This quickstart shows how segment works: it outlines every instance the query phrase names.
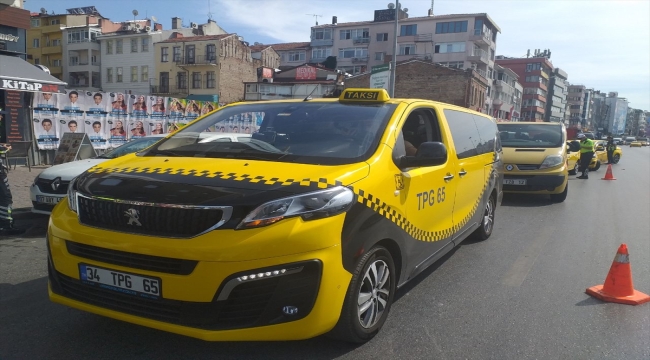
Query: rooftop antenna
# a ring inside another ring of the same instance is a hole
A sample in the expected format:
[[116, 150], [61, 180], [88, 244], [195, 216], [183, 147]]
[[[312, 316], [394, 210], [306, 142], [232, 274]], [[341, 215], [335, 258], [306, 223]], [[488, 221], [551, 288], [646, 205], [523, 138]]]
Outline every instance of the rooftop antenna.
[[312, 16], [314, 17], [316, 21], [315, 20], [316, 27], [318, 24], [318, 17], [322, 17], [324, 15], [311, 14], [307, 14], [305, 15]]
[[208, 15], [208, 19], [211, 20], [212, 20], [211, 5], [210, 3], [212, 2], [209, 0], [208, 1], [208, 9], [209, 7]]
[[137, 10], [133, 10], [132, 13], [134, 17], [134, 23], [136, 19], [137, 14], [138, 16], [138, 12]]

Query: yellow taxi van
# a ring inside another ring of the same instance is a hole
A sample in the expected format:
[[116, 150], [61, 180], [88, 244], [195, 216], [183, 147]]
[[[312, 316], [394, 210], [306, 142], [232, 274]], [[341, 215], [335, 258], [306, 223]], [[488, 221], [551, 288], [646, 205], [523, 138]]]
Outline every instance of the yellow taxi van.
[[562, 123], [528, 122], [512, 122], [508, 123], [498, 123], [499, 135], [504, 156], [504, 192], [509, 193], [540, 194], [548, 194], [553, 202], [562, 202], [566, 199], [568, 192], [568, 163], [566, 138], [567, 140], [566, 129]]
[[[364, 342], [375, 336], [387, 318], [396, 290], [472, 234], [478, 239], [488, 239], [494, 228], [495, 211], [502, 198], [502, 154], [495, 121], [489, 116], [449, 104], [413, 99], [391, 99], [384, 89], [346, 89], [339, 98], [236, 103], [221, 108], [193, 122], [144, 151], [97, 165], [71, 182], [67, 198], [54, 208], [47, 231], [49, 298], [56, 303], [132, 323], [207, 340], [285, 340], [309, 338], [326, 333], [343, 341]], [[210, 134], [240, 118], [258, 120], [249, 124], [255, 131], [248, 141], [223, 142]]]

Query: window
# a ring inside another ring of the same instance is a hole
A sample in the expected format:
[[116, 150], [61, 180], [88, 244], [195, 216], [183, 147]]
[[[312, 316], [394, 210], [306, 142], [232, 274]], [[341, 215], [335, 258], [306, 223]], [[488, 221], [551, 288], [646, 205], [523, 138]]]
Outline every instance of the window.
[[61, 39], [54, 39], [52, 42], [52, 46], [60, 46], [61, 44]]
[[161, 50], [161, 62], [168, 62], [168, 52], [169, 48], [167, 47], [162, 47]]
[[452, 62], [447, 62], [437, 63], [440, 65], [445, 66], [451, 68], [463, 69], [464, 67], [464, 61], [450, 61]]
[[359, 66], [347, 66], [339, 67], [338, 69], [347, 73], [355, 75], [365, 73], [367, 70], [367, 66], [363, 65]]
[[[496, 124], [486, 117], [453, 110], [443, 110], [448, 123], [456, 149], [458, 159], [466, 158], [492, 152], [495, 148], [496, 137], [498, 132]], [[468, 124], [474, 124], [474, 126], [468, 126]]]
[[369, 28], [363, 28], [361, 29], [357, 29], [351, 30], [351, 33], [352, 39], [369, 39], [370, 35], [369, 34]]
[[206, 60], [211, 61], [215, 61], [216, 59], [216, 45], [214, 44], [208, 44], [206, 47]]
[[138, 39], [136, 38], [132, 38], [131, 41], [131, 53], [135, 53], [138, 52]]
[[112, 54], [113, 52], [113, 40], [107, 40], [106, 43], [106, 54]]
[[401, 25], [400, 32], [400, 36], [409, 36], [416, 35], [417, 33], [417, 24], [412, 24], [414, 25]]
[[140, 51], [144, 52], [148, 52], [149, 48], [149, 38], [145, 37], [143, 37], [141, 41], [141, 46], [142, 50]]
[[[83, 30], [69, 30], [67, 34], [68, 43], [73, 43], [88, 42], [89, 40], [89, 35], [88, 31], [81, 29]], [[94, 36], [96, 37], [96, 33]]]
[[377, 36], [377, 41], [379, 42], [388, 41], [388, 33], [378, 33]]
[[292, 51], [288, 52], [288, 61], [291, 62], [300, 61], [304, 61], [305, 59], [305, 51]]
[[131, 66], [131, 82], [137, 82], [138, 80], [138, 67], [136, 66]]
[[368, 49], [366, 48], [344, 48], [339, 50], [339, 58], [367, 58], [368, 56]]
[[99, 65], [98, 61], [97, 60], [97, 55], [92, 55], [91, 58], [91, 64], [94, 65]]
[[116, 54], [122, 54], [123, 52], [123, 40], [116, 40]]
[[410, 55], [415, 54], [416, 50], [416, 48], [415, 44], [400, 44], [399, 51], [399, 55]]
[[384, 60], [385, 52], [376, 52], [375, 55], [375, 60], [382, 61]]
[[177, 88], [180, 89], [187, 89], [187, 73], [185, 72], [179, 72], [177, 75]]
[[351, 38], [351, 30], [340, 30], [340, 40], [352, 39]]
[[78, 65], [79, 63], [79, 58], [76, 56], [70, 56], [69, 59], [69, 64], [72, 66]]
[[54, 60], [53, 61], [53, 66], [56, 67], [61, 67], [62, 61], [60, 59], [56, 59]]
[[173, 61], [175, 62], [179, 62], [181, 59], [181, 47], [177, 46], [175, 47], [173, 47]]
[[465, 52], [466, 48], [465, 47], [465, 42], [456, 42], [452, 43], [439, 43], [435, 45], [434, 50], [435, 53], [456, 53]]
[[107, 83], [112, 83], [113, 81], [113, 68], [109, 68], [105, 69], [107, 70], [106, 74], [107, 78]]
[[324, 59], [331, 55], [332, 48], [330, 47], [316, 47], [312, 49], [312, 59]]
[[33, 43], [32, 47], [35, 48], [39, 48], [40, 46], [40, 39], [36, 38], [34, 40], [33, 38]]
[[54, 19], [50, 21], [50, 25], [55, 25], [60, 24], [60, 19]]
[[454, 22], [442, 22], [436, 24], [436, 34], [452, 33], [456, 33], [467, 32], [468, 21], [458, 21]]
[[31, 25], [32, 29], [34, 27], [40, 27], [40, 19], [31, 19]]
[[199, 72], [193, 72], [192, 75], [192, 88], [195, 89], [200, 89], [201, 87], [201, 73]]
[[116, 76], [116, 82], [123, 82], [123, 68], [121, 67], [117, 67], [116, 70], [117, 75]]
[[40, 64], [40, 58], [35, 58], [34, 60], [34, 64], [38, 64], [36, 65]]
[[206, 88], [215, 88], [215, 72], [213, 71], [210, 71], [206, 72]]
[[530, 64], [526, 64], [526, 68], [525, 72], [530, 72], [538, 70], [542, 69], [541, 68], [541, 63], [528, 63]]
[[149, 81], [148, 76], [148, 66], [144, 65], [146, 66], [141, 66], [141, 81], [143, 82], [147, 82]]
[[312, 35], [312, 39], [315, 40], [331, 40], [332, 38], [332, 29], [314, 29]]

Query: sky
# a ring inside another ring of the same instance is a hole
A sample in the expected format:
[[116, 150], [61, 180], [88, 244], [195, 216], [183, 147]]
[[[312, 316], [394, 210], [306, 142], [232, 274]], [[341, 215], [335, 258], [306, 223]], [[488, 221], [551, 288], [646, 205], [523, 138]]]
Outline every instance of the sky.
[[[434, 0], [434, 13], [438, 15], [486, 12], [502, 30], [497, 39], [496, 54], [514, 57], [524, 57], [528, 49], [551, 49], [551, 63], [567, 72], [570, 84], [579, 84], [603, 92], [617, 91], [620, 97], [627, 97], [631, 108], [650, 110], [650, 0]], [[137, 20], [155, 16], [165, 29], [171, 29], [171, 17], [181, 17], [185, 26], [192, 22], [205, 23], [209, 16], [229, 33], [236, 33], [252, 44], [256, 42], [267, 44], [310, 40], [310, 29], [317, 19], [320, 24], [330, 23], [333, 16], [337, 16], [338, 23], [373, 20], [374, 10], [385, 9], [391, 0], [130, 0], [95, 1], [88, 0], [25, 0], [25, 9], [36, 12], [43, 7], [49, 12], [63, 13], [69, 8], [94, 5], [102, 15], [116, 21], [133, 20], [132, 10], [138, 10]], [[426, 16], [432, 2], [428, 0], [404, 0], [400, 2], [412, 17]]]

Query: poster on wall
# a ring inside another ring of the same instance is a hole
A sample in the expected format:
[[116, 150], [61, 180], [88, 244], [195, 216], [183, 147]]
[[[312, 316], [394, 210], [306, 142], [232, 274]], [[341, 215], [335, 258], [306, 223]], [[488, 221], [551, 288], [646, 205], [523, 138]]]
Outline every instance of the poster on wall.
[[56, 123], [59, 113], [59, 96], [64, 96], [55, 93], [47, 92], [43, 92], [41, 93], [36, 93], [33, 98], [33, 112], [34, 132], [38, 149], [43, 150], [48, 150], [57, 149], [59, 138], [58, 140], [57, 127], [53, 125]]
[[148, 135], [146, 130], [144, 124], [149, 118], [149, 110], [151, 107], [151, 103], [147, 96], [143, 95], [131, 95], [131, 109], [128, 126], [129, 134], [129, 139], [140, 138]]
[[[105, 98], [104, 94], [99, 92], [92, 93], [87, 91], [86, 105], [87, 107], [85, 121], [85, 131], [88, 135], [90, 141], [95, 149], [104, 149], [108, 148], [108, 137], [106, 129], [107, 124], [106, 122], [109, 112], [109, 102]], [[92, 100], [87, 99], [92, 96]]]
[[107, 127], [109, 130], [108, 147], [113, 148], [122, 145], [127, 142], [127, 131], [126, 126], [128, 125], [129, 103], [126, 98], [124, 93], [110, 93], [111, 103], [111, 111], [109, 114], [107, 121]]
[[168, 98], [168, 127], [167, 132], [170, 133], [175, 131], [184, 126], [187, 122], [185, 119], [185, 113], [187, 102], [188, 101], [184, 99]]
[[164, 97], [155, 97], [151, 96], [149, 99], [151, 105], [151, 109], [149, 117], [148, 126], [148, 131], [150, 135], [165, 134], [166, 132], [166, 117], [165, 106], [167, 103], [167, 99]]
[[84, 116], [86, 109], [86, 96], [82, 91], [70, 90], [59, 99], [60, 112], [60, 117], [58, 123], [59, 129], [57, 133], [61, 135], [68, 132], [73, 133], [81, 133], [85, 132], [84, 128]]

